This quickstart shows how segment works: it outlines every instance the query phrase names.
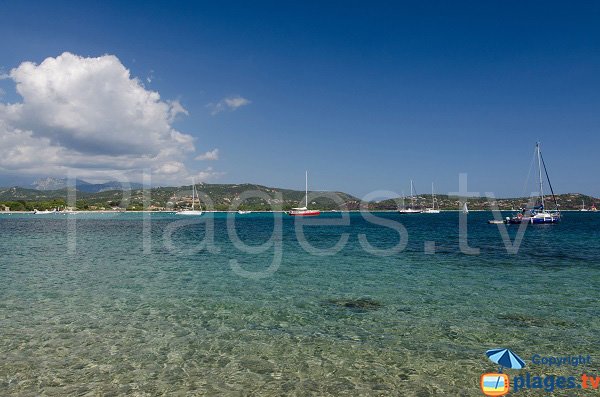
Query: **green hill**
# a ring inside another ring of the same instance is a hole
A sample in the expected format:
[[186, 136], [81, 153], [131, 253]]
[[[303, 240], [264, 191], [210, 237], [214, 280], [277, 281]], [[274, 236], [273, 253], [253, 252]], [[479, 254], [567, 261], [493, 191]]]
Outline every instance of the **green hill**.
[[[200, 193], [203, 208], [224, 211], [230, 209], [232, 205], [244, 192], [255, 191], [267, 196], [269, 199], [253, 198], [243, 201], [238, 208], [249, 210], [270, 210], [277, 207], [286, 210], [299, 205], [304, 198], [304, 191], [274, 188], [253, 184], [198, 184], [197, 189]], [[39, 190], [16, 187], [0, 188], [0, 208], [3, 204], [13, 210], [30, 211], [36, 208], [41, 210], [67, 206], [67, 198], [69, 193], [68, 189], [52, 190]], [[130, 191], [111, 190], [94, 193], [70, 191], [76, 198], [76, 208], [82, 210], [99, 210], [119, 207], [124, 209], [135, 210], [144, 209], [144, 189], [135, 189]], [[191, 203], [191, 185], [178, 187], [157, 187], [149, 190], [149, 201], [146, 208], [154, 210], [169, 210], [189, 207]], [[468, 205], [470, 210], [491, 210], [495, 204], [502, 210], [516, 209], [527, 205], [528, 198], [502, 198], [491, 200], [483, 198], [468, 198]], [[579, 210], [583, 200], [588, 208], [594, 205], [600, 208], [600, 199], [577, 193], [570, 193], [556, 196], [561, 210]], [[312, 192], [324, 196], [336, 194], [349, 210], [358, 210], [360, 205], [360, 199], [342, 192]], [[436, 195], [437, 205], [443, 210], [459, 210], [459, 198], [454, 196]], [[317, 197], [309, 203], [309, 207], [324, 210], [342, 209], [329, 197]], [[394, 210], [402, 205], [403, 200], [399, 199], [369, 203], [369, 210]], [[421, 208], [431, 207], [431, 195], [419, 195], [416, 199], [416, 204]], [[547, 207], [555, 208], [551, 197], [547, 197]]]
[[[529, 197], [504, 198], [469, 197], [467, 200], [469, 210], [491, 210], [495, 207], [501, 210], [508, 210], [521, 208], [528, 206]], [[583, 200], [587, 209], [594, 205], [600, 208], [600, 199], [578, 193], [568, 193], [556, 195], [556, 200], [561, 210], [580, 210], [582, 205]], [[460, 209], [459, 198], [455, 196], [441, 195], [436, 194], [436, 205], [443, 210], [456, 210]], [[402, 199], [388, 200], [370, 204], [370, 209], [391, 210], [396, 208], [402, 206]], [[417, 206], [423, 208], [431, 207], [431, 195], [419, 195], [415, 201]], [[555, 209], [555, 204], [552, 196], [546, 196], [546, 207], [550, 209]], [[410, 200], [406, 199], [406, 205], [410, 205]]]
[[[270, 210], [274, 208], [279, 208], [286, 210], [298, 206], [304, 198], [304, 191], [274, 188], [252, 184], [198, 184], [197, 189], [200, 195], [203, 209], [212, 209], [222, 211], [230, 209], [233, 203], [240, 198], [244, 192], [255, 191], [264, 194], [266, 199], [258, 198], [250, 198], [242, 202], [238, 208], [249, 210]], [[47, 209], [67, 206], [68, 189], [42, 191], [17, 187], [0, 189], [0, 205], [5, 205], [15, 210]], [[77, 209], [86, 210], [98, 210], [118, 207], [133, 210], [139, 210], [144, 208], [144, 189], [135, 189], [130, 191], [111, 190], [95, 193], [75, 192]], [[167, 210], [185, 208], [191, 205], [192, 186], [177, 187], [161, 187], [149, 189], [149, 201], [146, 206], [150, 209]], [[331, 199], [326, 197], [317, 197], [310, 202], [309, 206], [324, 210], [337, 209], [338, 205]], [[316, 195], [321, 194], [325, 196], [335, 194], [352, 209], [357, 209], [359, 205], [359, 199], [343, 192], [325, 193], [312, 192]]]

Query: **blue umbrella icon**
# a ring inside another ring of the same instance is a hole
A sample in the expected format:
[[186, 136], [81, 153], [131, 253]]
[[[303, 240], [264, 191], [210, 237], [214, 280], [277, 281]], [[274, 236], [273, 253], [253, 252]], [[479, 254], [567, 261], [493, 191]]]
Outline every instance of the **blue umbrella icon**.
[[[513, 352], [508, 349], [493, 349], [486, 351], [487, 357], [493, 362], [501, 366], [499, 371], [501, 374], [504, 367], [514, 369], [521, 369], [525, 367], [524, 361]], [[501, 378], [499, 376], [496, 386], [497, 388], [499, 382]]]
[[486, 352], [486, 354], [491, 361], [501, 366], [499, 372], [502, 372], [503, 367], [514, 369], [521, 369], [525, 367], [524, 361], [512, 351], [508, 349], [491, 349]]

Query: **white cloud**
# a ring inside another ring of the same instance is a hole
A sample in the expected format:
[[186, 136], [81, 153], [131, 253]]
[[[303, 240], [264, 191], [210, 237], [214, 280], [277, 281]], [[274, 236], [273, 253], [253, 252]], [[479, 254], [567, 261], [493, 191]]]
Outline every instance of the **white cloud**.
[[161, 164], [159, 168], [156, 170], [159, 174], [166, 175], [175, 175], [181, 173], [185, 171], [185, 166], [183, 163], [179, 162], [166, 162], [162, 164]]
[[193, 179], [197, 182], [207, 182], [222, 176], [225, 173], [216, 171], [211, 167], [208, 167], [208, 168], [193, 175]]
[[220, 149], [216, 148], [211, 151], [208, 151], [202, 154], [198, 155], [195, 159], [195, 160], [206, 161], [211, 161], [218, 160], [219, 158], [219, 150]]
[[167, 101], [170, 107], [169, 110], [169, 122], [173, 122], [178, 115], [181, 114], [185, 115], [189, 115], [189, 112], [181, 105], [179, 101], [175, 100], [173, 101]]
[[237, 109], [239, 107], [247, 105], [251, 103], [252, 102], [240, 96], [236, 96], [236, 97], [227, 98], [223, 99], [227, 106], [233, 109]]
[[195, 151], [194, 138], [175, 129], [172, 124], [176, 116], [189, 114], [179, 101], [162, 101], [158, 92], [147, 90], [137, 78], [133, 78], [117, 57], [109, 55], [93, 58], [85, 58], [67, 52], [55, 58], [49, 57], [38, 65], [31, 62], [24, 62], [9, 72], [7, 77], [15, 82], [17, 91], [23, 101], [10, 104], [0, 102], [0, 169], [8, 169], [31, 175], [64, 175], [69, 172], [80, 177], [99, 178], [117, 173], [136, 180], [140, 179], [142, 170], [150, 170], [155, 182], [178, 183], [192, 174], [183, 164], [189, 155]]
[[233, 111], [243, 106], [250, 105], [251, 101], [238, 95], [239, 96], [234, 96], [225, 98], [216, 103], [211, 103], [206, 106], [211, 109], [211, 115], [215, 115], [224, 111], [228, 110]]

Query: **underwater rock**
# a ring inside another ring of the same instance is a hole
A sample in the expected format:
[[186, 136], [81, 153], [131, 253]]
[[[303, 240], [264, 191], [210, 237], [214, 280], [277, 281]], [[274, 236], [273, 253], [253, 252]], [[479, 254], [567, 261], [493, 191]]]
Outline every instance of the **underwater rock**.
[[359, 311], [376, 310], [382, 307], [383, 305], [382, 303], [373, 299], [369, 298], [359, 298], [357, 299], [331, 299], [326, 301], [325, 304], [336, 306], [336, 307]]
[[499, 319], [507, 321], [521, 327], [544, 327], [550, 325], [561, 327], [568, 327], [573, 325], [567, 321], [557, 318], [543, 318], [522, 314], [507, 314], [498, 316]]

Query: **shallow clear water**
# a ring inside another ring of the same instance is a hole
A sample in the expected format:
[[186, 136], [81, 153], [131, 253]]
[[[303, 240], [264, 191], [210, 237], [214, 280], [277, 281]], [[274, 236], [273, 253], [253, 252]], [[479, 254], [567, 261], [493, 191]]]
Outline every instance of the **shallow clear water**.
[[[282, 261], [274, 272], [267, 271], [276, 251], [272, 246], [262, 253], [244, 253], [230, 241], [226, 214], [204, 214], [201, 222], [215, 223], [212, 250], [193, 250], [210, 232], [205, 223], [179, 225], [180, 216], [153, 213], [145, 230], [143, 214], [78, 214], [70, 224], [66, 216], [0, 215], [0, 395], [206, 395], [431, 396], [480, 396], [479, 375], [498, 369], [483, 354], [491, 347], [509, 347], [527, 361], [535, 353], [547, 355], [592, 354], [592, 364], [585, 372], [596, 375], [600, 356], [600, 238], [600, 214], [566, 213], [562, 224], [528, 227], [517, 255], [507, 253], [497, 226], [485, 224], [491, 214], [471, 212], [468, 217], [468, 242], [481, 250], [480, 255], [466, 255], [459, 251], [458, 214], [420, 215], [376, 214], [404, 225], [409, 235], [406, 249], [388, 256], [377, 256], [362, 249], [357, 236], [364, 233], [369, 242], [380, 249], [394, 246], [400, 240], [396, 230], [367, 222], [358, 214], [350, 215], [350, 225], [304, 227], [305, 241], [321, 249], [334, 246], [344, 232], [350, 239], [338, 253], [318, 256], [307, 252], [298, 241], [292, 218], [282, 217], [282, 233], [274, 238], [275, 245], [281, 245]], [[273, 214], [235, 215], [237, 233], [242, 241], [254, 248], [270, 239], [274, 226]], [[582, 369], [530, 367], [531, 374], [581, 375]], [[250, 278], [231, 268], [230, 259], [237, 259], [242, 269], [268, 277]], [[339, 220], [340, 214], [327, 214], [318, 220]], [[429, 241], [435, 242], [435, 254], [425, 249]], [[556, 392], [552, 395], [587, 395], [579, 389], [577, 394]], [[513, 239], [518, 228], [511, 225], [508, 232]], [[519, 395], [543, 395], [539, 392], [522, 391]]]

